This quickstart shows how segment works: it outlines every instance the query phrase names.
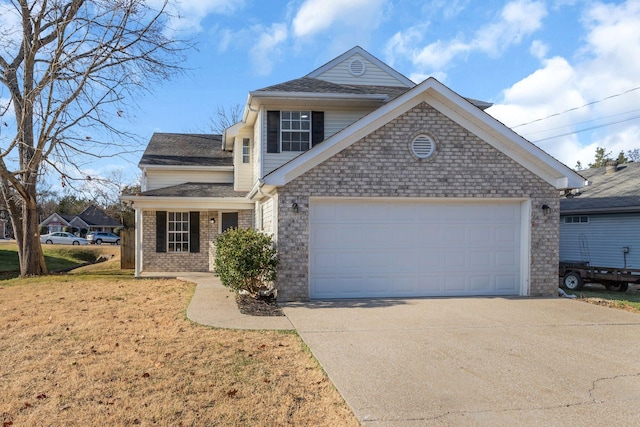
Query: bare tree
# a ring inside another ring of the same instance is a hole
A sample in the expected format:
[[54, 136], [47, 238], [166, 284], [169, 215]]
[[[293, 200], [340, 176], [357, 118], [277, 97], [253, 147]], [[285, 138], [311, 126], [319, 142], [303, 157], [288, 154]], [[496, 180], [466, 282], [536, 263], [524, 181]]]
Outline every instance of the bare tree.
[[220, 134], [222, 134], [224, 130], [239, 122], [241, 118], [243, 110], [243, 105], [237, 104], [230, 107], [219, 106], [215, 115], [210, 118], [209, 128], [213, 132]]
[[[9, 105], [0, 106], [0, 114], [3, 124], [8, 123], [0, 136], [0, 184], [16, 233], [22, 275], [39, 275], [47, 272], [38, 236], [38, 221], [36, 197], [38, 177], [46, 166], [49, 171], [57, 171], [63, 183], [70, 177], [66, 164], [76, 167], [83, 156], [116, 155], [125, 150], [135, 136], [122, 130], [117, 119], [127, 115], [127, 106], [134, 102], [132, 95], [166, 80], [181, 69], [182, 53], [189, 47], [186, 43], [172, 39], [167, 28], [166, 2], [158, 9], [152, 8], [146, 0], [12, 0], [3, 10], [0, 27], [0, 100], [5, 90], [9, 95]], [[15, 114], [15, 123], [7, 117], [10, 111]]]
[[640, 162], [640, 149], [636, 148], [635, 149], [627, 151], [627, 158], [628, 158], [630, 162]]

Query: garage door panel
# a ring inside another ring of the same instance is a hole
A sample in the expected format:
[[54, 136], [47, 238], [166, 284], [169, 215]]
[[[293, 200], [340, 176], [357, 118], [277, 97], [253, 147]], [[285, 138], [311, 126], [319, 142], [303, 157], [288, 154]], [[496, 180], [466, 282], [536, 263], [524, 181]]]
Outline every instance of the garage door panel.
[[471, 276], [469, 280], [471, 290], [480, 294], [492, 291], [491, 281], [492, 283], [491, 276], [487, 275], [482, 276], [483, 275]]
[[462, 292], [466, 291], [467, 285], [467, 277], [463, 275], [449, 274], [444, 277], [444, 287], [443, 291], [447, 294], [451, 295]]
[[496, 275], [495, 280], [496, 285], [495, 286], [496, 291], [511, 293], [516, 292], [517, 288], [518, 278], [513, 275]]
[[491, 228], [487, 227], [481, 227], [477, 225], [473, 226], [467, 224], [465, 227], [467, 235], [467, 239], [466, 243], [471, 246], [480, 246], [485, 247], [492, 242], [492, 232]]
[[453, 271], [458, 271], [462, 269], [466, 269], [467, 265], [467, 253], [460, 251], [446, 251], [444, 254], [444, 266], [446, 270]]
[[310, 219], [310, 298], [354, 298], [383, 296], [518, 295], [520, 286], [521, 203], [495, 203], [407, 202], [393, 203], [364, 199], [360, 201], [312, 201]]
[[336, 270], [337, 267], [336, 262], [337, 257], [335, 252], [327, 252], [315, 251], [312, 256], [312, 263], [317, 266], [318, 269], [323, 270]]
[[365, 237], [365, 231], [363, 226], [357, 226], [348, 225], [339, 227], [338, 226], [336, 240], [340, 244], [343, 242], [351, 242], [355, 245], [363, 245]]
[[492, 261], [492, 255], [490, 252], [482, 251], [471, 251], [468, 253], [469, 257], [469, 265], [475, 270], [482, 270], [491, 269], [494, 267]]
[[311, 239], [314, 243], [314, 247], [318, 249], [328, 248], [332, 249], [336, 247], [336, 237], [338, 234], [336, 231], [337, 227], [333, 225], [318, 224], [311, 230], [310, 235]]
[[514, 252], [508, 251], [495, 251], [495, 266], [498, 267], [513, 267], [513, 268], [517, 267], [518, 260], [516, 258]]

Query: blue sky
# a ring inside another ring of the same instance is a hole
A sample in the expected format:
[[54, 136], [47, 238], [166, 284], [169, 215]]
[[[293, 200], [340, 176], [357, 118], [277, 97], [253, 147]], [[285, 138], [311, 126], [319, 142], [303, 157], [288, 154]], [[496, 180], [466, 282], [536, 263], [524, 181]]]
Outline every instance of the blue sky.
[[[177, 17], [171, 24], [179, 36], [194, 38], [199, 47], [188, 54], [189, 73], [154, 89], [154, 93], [138, 100], [139, 109], [128, 113], [135, 118], [127, 125], [145, 141], [155, 132], [207, 132], [209, 120], [218, 108], [244, 104], [249, 91], [303, 76], [357, 44], [417, 83], [432, 75], [461, 95], [495, 103], [489, 113], [572, 168], [578, 160], [584, 165], [592, 161], [596, 146], [602, 146], [614, 153], [640, 147], [640, 0], [617, 1], [561, 0], [437, 0], [431, 1], [395, 0], [174, 0], [171, 6]], [[104, 174], [107, 169], [122, 168], [130, 175], [136, 174], [139, 155], [122, 161], [110, 161], [104, 169], [90, 171], [93, 175]]]

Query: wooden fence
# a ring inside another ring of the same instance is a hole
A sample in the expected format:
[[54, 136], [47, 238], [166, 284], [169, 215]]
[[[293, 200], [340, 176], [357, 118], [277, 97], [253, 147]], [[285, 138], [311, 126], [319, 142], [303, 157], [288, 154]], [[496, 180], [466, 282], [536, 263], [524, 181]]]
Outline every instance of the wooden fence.
[[135, 229], [125, 229], [120, 232], [121, 244], [121, 269], [135, 269]]

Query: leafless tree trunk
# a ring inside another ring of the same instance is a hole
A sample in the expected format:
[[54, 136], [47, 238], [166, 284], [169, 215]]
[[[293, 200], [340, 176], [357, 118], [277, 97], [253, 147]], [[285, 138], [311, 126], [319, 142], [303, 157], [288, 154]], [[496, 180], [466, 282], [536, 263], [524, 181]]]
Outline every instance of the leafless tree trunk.
[[[47, 273], [38, 236], [38, 217], [36, 200], [38, 177], [44, 167], [59, 174], [63, 183], [69, 177], [69, 168], [79, 167], [78, 159], [84, 156], [102, 157], [126, 152], [134, 136], [118, 129], [118, 119], [126, 115], [128, 103], [133, 102], [131, 95], [166, 80], [181, 69], [182, 53], [189, 46], [168, 36], [164, 6], [158, 10], [149, 6], [145, 0], [12, 0], [11, 16], [5, 15], [0, 33], [0, 99], [8, 92], [10, 105], [0, 105], [0, 116], [3, 122], [9, 122], [0, 136], [0, 173], [5, 201], [11, 216], [18, 243], [22, 276]], [[13, 111], [16, 120], [9, 119], [8, 114]], [[15, 26], [6, 25], [7, 22], [17, 22]]]

